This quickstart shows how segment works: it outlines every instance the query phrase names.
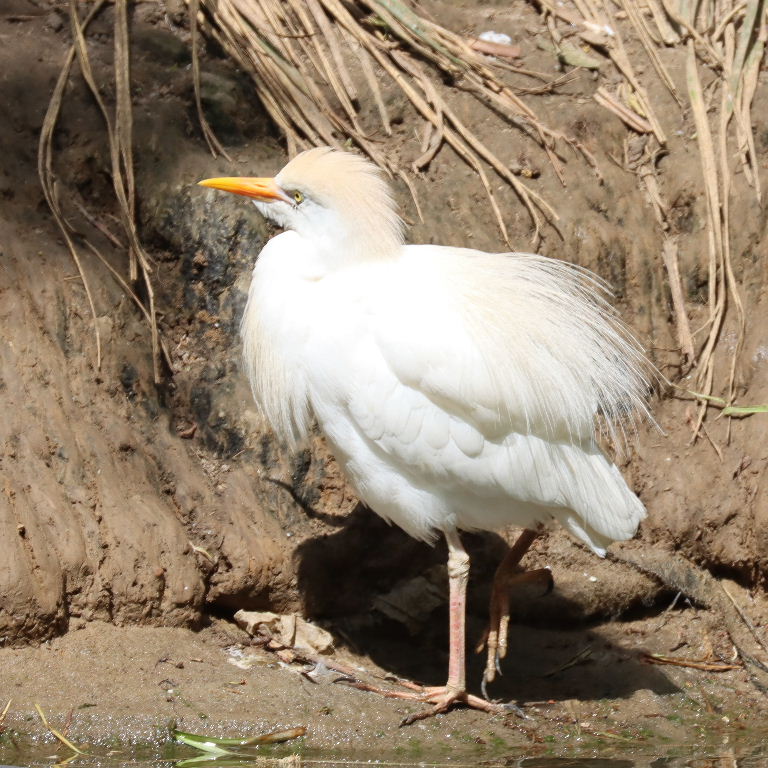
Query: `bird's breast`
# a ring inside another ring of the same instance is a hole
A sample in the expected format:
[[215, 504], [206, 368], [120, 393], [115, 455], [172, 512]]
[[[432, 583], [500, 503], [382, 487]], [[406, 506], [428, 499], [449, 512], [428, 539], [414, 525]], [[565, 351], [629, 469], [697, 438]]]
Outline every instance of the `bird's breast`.
[[315, 258], [311, 246], [293, 232], [286, 232], [270, 240], [261, 252], [254, 269], [247, 302], [241, 325], [244, 365], [257, 404], [271, 426], [289, 444], [305, 436], [311, 423], [311, 369], [315, 331], [322, 313], [321, 290], [324, 275]]
[[327, 270], [312, 243], [290, 231], [271, 239], [261, 253], [255, 267], [241, 329], [246, 369], [256, 401], [272, 427], [289, 442], [306, 434], [313, 416], [340, 409], [347, 402], [360, 370], [366, 367], [365, 350], [373, 348], [370, 342], [371, 317], [384, 287], [372, 270], [365, 269]]

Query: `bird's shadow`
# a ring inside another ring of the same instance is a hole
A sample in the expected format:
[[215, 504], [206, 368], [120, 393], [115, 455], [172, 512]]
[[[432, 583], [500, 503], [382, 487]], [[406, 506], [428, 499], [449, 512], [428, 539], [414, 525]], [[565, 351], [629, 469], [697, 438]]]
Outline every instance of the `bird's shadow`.
[[[339, 528], [304, 541], [295, 552], [299, 588], [305, 615], [330, 628], [340, 642], [395, 676], [433, 685], [444, 683], [447, 671], [448, 625], [447, 603], [438, 594], [445, 589], [446, 548], [442, 540], [433, 547], [415, 540], [359, 504]], [[508, 653], [502, 664], [503, 673], [489, 688], [489, 695], [504, 700], [529, 701], [579, 699], [584, 700], [627, 697], [645, 688], [661, 695], [679, 690], [660, 670], [642, 662], [637, 651], [607, 639], [596, 624], [557, 621], [556, 615], [573, 617], [579, 611], [565, 604], [555, 585], [554, 595], [520, 594], [520, 600], [526, 602], [524, 626], [512, 613]], [[473, 652], [487, 625], [488, 603], [494, 571], [504, 552], [506, 544], [498, 534], [462, 534], [471, 562], [467, 617], [467, 679], [470, 690], [478, 690], [486, 656]], [[414, 623], [395, 619], [380, 610], [382, 596], [397, 594], [397, 585], [410, 584], [426, 586], [422, 611], [418, 595], [408, 603], [416, 615]], [[542, 620], [533, 619], [537, 606], [544, 607]]]

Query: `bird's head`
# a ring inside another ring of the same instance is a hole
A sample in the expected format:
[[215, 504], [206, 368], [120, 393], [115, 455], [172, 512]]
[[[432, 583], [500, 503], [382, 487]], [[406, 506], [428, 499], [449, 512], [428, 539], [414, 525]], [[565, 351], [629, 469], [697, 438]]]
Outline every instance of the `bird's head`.
[[205, 179], [200, 185], [239, 194], [251, 198], [261, 213], [283, 228], [294, 230], [337, 266], [361, 260], [386, 258], [396, 254], [403, 242], [403, 223], [398, 214], [388, 186], [377, 167], [359, 155], [326, 147], [309, 149], [296, 156], [274, 177], [234, 177]]

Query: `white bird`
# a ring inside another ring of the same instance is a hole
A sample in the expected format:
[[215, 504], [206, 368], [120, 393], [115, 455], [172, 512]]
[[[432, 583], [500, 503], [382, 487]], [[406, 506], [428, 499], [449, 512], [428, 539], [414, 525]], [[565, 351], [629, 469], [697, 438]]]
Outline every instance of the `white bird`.
[[641, 349], [603, 298], [604, 283], [589, 271], [562, 261], [521, 253], [494, 254], [456, 247], [404, 244], [403, 224], [379, 169], [358, 155], [325, 147], [301, 152], [273, 178], [215, 178], [199, 184], [251, 197], [262, 214], [287, 230], [268, 241], [256, 262], [241, 328], [245, 365], [256, 401], [274, 431], [291, 446], [304, 438], [315, 420], [354, 490], [375, 512], [416, 538], [431, 542], [442, 533], [448, 542], [450, 647], [447, 685], [395, 694], [433, 704], [427, 715], [444, 711], [457, 702], [493, 712], [498, 706], [466, 691], [464, 615], [469, 562], [458, 531], [488, 531], [514, 526], [525, 529], [498, 569], [494, 585], [485, 681], [492, 679], [500, 656], [505, 656], [510, 578], [522, 556], [543, 527], [556, 521], [602, 556], [608, 543], [633, 537], [645, 508], [598, 446], [595, 427], [599, 421], [613, 436], [630, 413], [646, 411], [647, 370]]

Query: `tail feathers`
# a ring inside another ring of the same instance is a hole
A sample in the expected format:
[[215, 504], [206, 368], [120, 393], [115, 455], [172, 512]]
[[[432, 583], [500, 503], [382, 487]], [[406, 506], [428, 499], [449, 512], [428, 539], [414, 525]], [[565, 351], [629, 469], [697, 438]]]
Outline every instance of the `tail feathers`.
[[584, 542], [600, 557], [605, 557], [607, 546], [613, 542], [613, 540], [602, 535], [583, 522], [578, 516], [571, 514], [566, 514], [560, 519], [560, 523], [576, 538]]
[[568, 507], [557, 516], [560, 523], [577, 538], [583, 541], [600, 556], [605, 556], [605, 549], [611, 542], [631, 539], [637, 531], [640, 521], [646, 517], [646, 511], [641, 501], [631, 490], [617, 468], [594, 446], [593, 451], [586, 452], [574, 447], [566, 451], [565, 457], [572, 479], [567, 496]]

